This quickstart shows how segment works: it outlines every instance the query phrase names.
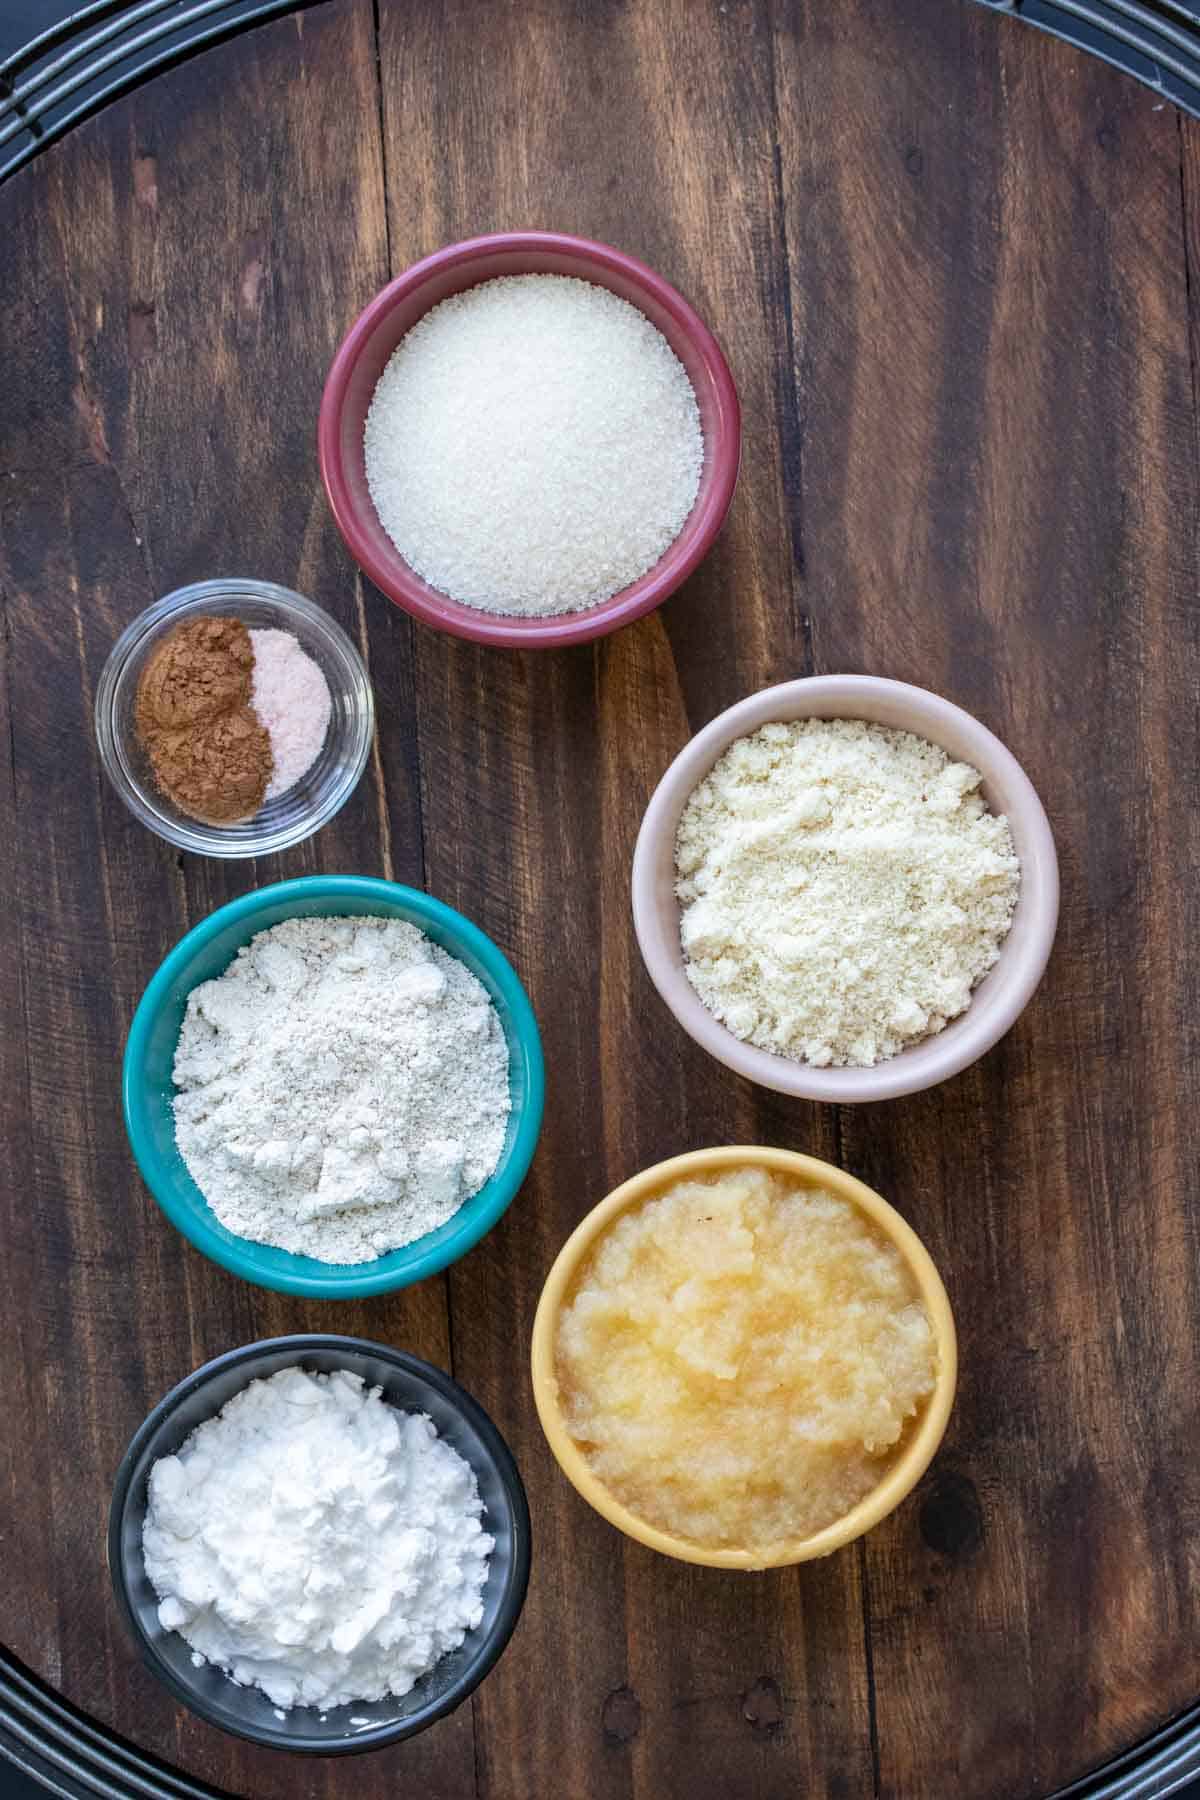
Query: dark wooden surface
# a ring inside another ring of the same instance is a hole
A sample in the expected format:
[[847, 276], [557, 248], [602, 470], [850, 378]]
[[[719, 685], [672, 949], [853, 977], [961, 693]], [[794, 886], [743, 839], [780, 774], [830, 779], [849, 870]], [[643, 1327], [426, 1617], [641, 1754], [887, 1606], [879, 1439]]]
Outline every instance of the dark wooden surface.
[[[470, 1800], [789, 1800], [793, 1797], [1034, 1800], [1127, 1747], [1200, 1694], [1200, 1314], [1195, 1109], [1200, 1049], [1196, 350], [1200, 349], [1200, 130], [1107, 68], [960, 0], [448, 0], [337, 0], [202, 56], [79, 129], [0, 192], [0, 573], [4, 602], [0, 1090], [5, 1421], [0, 1440], [4, 1642], [94, 1717], [247, 1800]], [[1043, 988], [1015, 1030], [983, 1063], [930, 1095], [836, 1114], [741, 1085], [682, 1038], [642, 975], [626, 902], [632, 840], [652, 786], [686, 735], [750, 689], [800, 673], [861, 669], [928, 684], [976, 712], [1011, 745], [1041, 790], [1058, 837], [1065, 888], [1059, 943]], [[913, 1500], [867, 1540], [822, 1564], [751, 1578], [673, 1565], [623, 1541], [559, 1478], [534, 1420], [524, 1359], [540, 1280], [568, 1229], [615, 1182], [668, 1152], [739, 1139], [788, 1145], [838, 1159], [897, 1202], [939, 1261], [960, 1319], [963, 1382], [943, 1452]], [[448, 1276], [384, 1301], [328, 1309], [245, 1287], [186, 1248], [139, 1185], [119, 1120], [118, 1061], [132, 1008], [159, 959], [191, 922], [250, 885], [317, 869], [381, 873], [426, 887], [471, 915], [513, 955], [541, 1018], [551, 1079], [545, 1130], [531, 1179], [499, 1228]], [[110, 1603], [101, 1536], [116, 1461], [150, 1404], [205, 1357], [259, 1335], [317, 1327], [388, 1339], [452, 1368], [509, 1435], [529, 1485], [537, 1540], [529, 1604], [509, 1652], [469, 1707], [396, 1753], [327, 1766], [253, 1752], [179, 1711], [140, 1665]], [[724, 342], [744, 401], [746, 455], [730, 523], [708, 564], [661, 613], [594, 647], [539, 657], [478, 650], [414, 627], [354, 573], [329, 519], [315, 472], [314, 420], [325, 369], [343, 330], [388, 274], [450, 239], [519, 224], [581, 231], [641, 254], [692, 297]], [[102, 781], [89, 722], [95, 680], [118, 629], [153, 597], [186, 580], [236, 571], [292, 583], [337, 614], [367, 652], [380, 708], [379, 750], [355, 799], [312, 843], [254, 866], [182, 858], [135, 825]]]

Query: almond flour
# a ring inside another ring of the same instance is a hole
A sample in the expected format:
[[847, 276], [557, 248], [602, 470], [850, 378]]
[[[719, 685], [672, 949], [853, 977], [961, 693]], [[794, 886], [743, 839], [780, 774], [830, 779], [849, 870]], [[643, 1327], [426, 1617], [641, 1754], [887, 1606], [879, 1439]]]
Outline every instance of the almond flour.
[[1007, 820], [990, 812], [979, 792], [980, 773], [913, 734], [860, 721], [814, 719], [768, 725], [731, 745], [690, 797], [681, 817], [676, 844], [677, 895], [681, 904], [681, 938], [688, 978], [708, 1009], [737, 1037], [777, 1054], [818, 1066], [870, 1066], [939, 1031], [968, 1006], [972, 991], [997, 959], [1016, 907], [1020, 870]]

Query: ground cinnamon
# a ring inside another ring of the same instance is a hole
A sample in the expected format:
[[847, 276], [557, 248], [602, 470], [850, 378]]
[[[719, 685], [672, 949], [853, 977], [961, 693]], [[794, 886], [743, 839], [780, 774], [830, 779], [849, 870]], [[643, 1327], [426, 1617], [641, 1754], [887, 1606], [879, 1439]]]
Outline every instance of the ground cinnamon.
[[250, 816], [261, 806], [274, 768], [270, 737], [250, 705], [254, 652], [247, 626], [235, 618], [203, 617], [177, 625], [151, 656], [139, 680], [135, 712], [136, 727], [162, 792], [182, 811], [206, 823], [227, 824]]

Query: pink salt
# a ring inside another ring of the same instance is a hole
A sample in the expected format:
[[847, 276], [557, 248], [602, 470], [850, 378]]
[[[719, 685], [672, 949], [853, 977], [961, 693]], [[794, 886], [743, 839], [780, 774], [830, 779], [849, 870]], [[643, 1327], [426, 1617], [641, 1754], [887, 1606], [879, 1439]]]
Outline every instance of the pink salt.
[[254, 711], [269, 734], [275, 766], [264, 798], [267, 802], [287, 791], [306, 774], [322, 749], [332, 709], [330, 693], [323, 672], [290, 632], [270, 628], [249, 630], [254, 653], [251, 700]]

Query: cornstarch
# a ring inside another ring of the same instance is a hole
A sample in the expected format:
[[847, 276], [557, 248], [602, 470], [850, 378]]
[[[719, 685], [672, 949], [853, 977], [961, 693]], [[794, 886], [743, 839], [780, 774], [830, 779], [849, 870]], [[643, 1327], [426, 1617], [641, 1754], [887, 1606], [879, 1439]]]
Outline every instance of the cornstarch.
[[406, 922], [373, 918], [292, 918], [254, 937], [223, 975], [190, 993], [174, 1061], [176, 1140], [185, 1163], [218, 1219], [237, 1235], [337, 1264], [359, 1263], [420, 1238], [443, 1223], [494, 1173], [503, 1148], [510, 1109], [507, 1044], [499, 1017], [481, 983], [459, 962]]
[[737, 1038], [812, 1065], [870, 1066], [939, 1031], [968, 1006], [972, 990], [995, 962], [1011, 924], [1019, 888], [1019, 864], [1006, 818], [991, 813], [979, 793], [980, 773], [914, 734], [855, 720], [810, 720], [770, 723], [731, 745], [690, 797], [682, 813], [676, 842], [676, 873], [686, 974], [705, 1005]]
[[192, 1646], [194, 1664], [215, 1663], [237, 1684], [260, 1687], [278, 1710], [301, 1705], [324, 1708], [403, 1695], [482, 1620], [482, 1596], [494, 1540], [481, 1529], [483, 1507], [472, 1467], [439, 1435], [428, 1416], [400, 1412], [353, 1373], [311, 1374], [296, 1366], [251, 1384], [191, 1434], [177, 1454], [160, 1459], [151, 1468], [143, 1543], [146, 1572], [159, 1598], [159, 1622]]

